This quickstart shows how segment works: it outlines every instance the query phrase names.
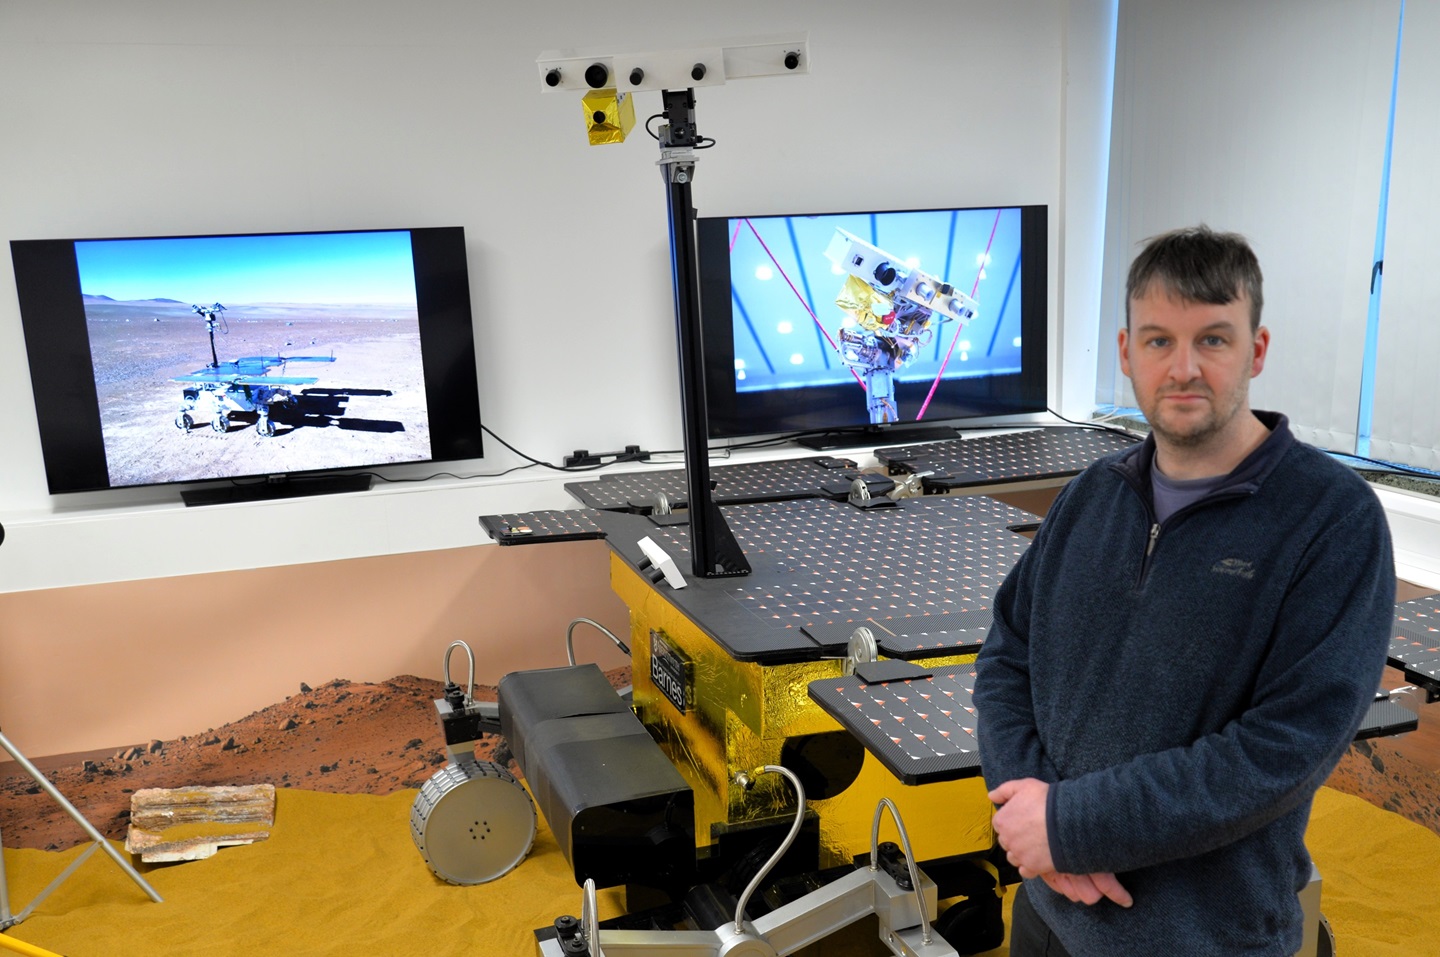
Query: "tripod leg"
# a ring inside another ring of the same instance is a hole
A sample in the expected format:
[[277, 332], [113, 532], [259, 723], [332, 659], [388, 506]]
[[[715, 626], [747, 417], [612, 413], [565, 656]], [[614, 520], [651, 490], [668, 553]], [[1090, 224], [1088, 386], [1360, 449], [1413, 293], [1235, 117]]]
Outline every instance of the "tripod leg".
[[56, 953], [22, 941], [0, 934], [0, 949], [7, 949], [31, 957], [61, 957]]
[[101, 849], [105, 851], [152, 900], [158, 903], [163, 902], [162, 898], [138, 872], [73, 805], [9, 740], [4, 734], [0, 732], [0, 746], [49, 794]]
[[4, 862], [3, 843], [3, 835], [0, 835], [0, 932], [11, 926], [13, 922], [8, 899], [8, 885]]
[[94, 853], [98, 845], [92, 842], [84, 852], [77, 857], [41, 891], [40, 891], [22, 911], [9, 919], [9, 925], [17, 924], [25, 920], [46, 897], [57, 888]]

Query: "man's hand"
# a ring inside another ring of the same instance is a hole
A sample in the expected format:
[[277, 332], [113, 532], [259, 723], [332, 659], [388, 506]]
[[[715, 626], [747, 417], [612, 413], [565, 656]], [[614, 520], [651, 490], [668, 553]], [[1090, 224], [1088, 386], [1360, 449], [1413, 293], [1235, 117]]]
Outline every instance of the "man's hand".
[[1039, 876], [1052, 889], [1074, 902], [1090, 905], [1098, 903], [1101, 898], [1107, 898], [1120, 906], [1128, 908], [1133, 904], [1133, 898], [1118, 880], [1113, 873], [1097, 873], [1086, 875], [1067, 874], [1053, 871]]
[[1055, 871], [1048, 841], [1046, 806], [1049, 784], [1034, 778], [1024, 778], [1005, 782], [988, 794], [989, 800], [1000, 806], [993, 817], [993, 826], [1000, 844], [1006, 851], [1009, 862], [1017, 868], [1023, 877], [1030, 878]]
[[1123, 907], [1130, 907], [1134, 899], [1111, 872], [1082, 875], [1055, 872], [1048, 839], [1046, 808], [1049, 785], [1037, 779], [1026, 778], [1005, 782], [988, 794], [989, 800], [1000, 806], [994, 816], [993, 824], [998, 841], [1007, 854], [1007, 860], [1026, 878], [1040, 877], [1055, 891], [1075, 902], [1093, 905], [1104, 897]]

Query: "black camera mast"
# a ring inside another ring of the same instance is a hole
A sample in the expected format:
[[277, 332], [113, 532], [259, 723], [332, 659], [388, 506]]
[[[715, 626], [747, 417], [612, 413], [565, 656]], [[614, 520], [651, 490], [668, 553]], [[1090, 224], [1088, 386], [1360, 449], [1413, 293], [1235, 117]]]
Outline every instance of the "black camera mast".
[[663, 124], [659, 127], [660, 167], [666, 186], [680, 371], [685, 465], [693, 574], [700, 579], [749, 575], [751, 567], [712, 495], [708, 449], [708, 420], [703, 339], [700, 323], [695, 215], [691, 192], [697, 149], [705, 147], [696, 129], [694, 87], [723, 84], [728, 79], [808, 73], [808, 40], [802, 36], [774, 38], [699, 49], [613, 56], [546, 53], [537, 60], [544, 90], [585, 90], [603, 105], [593, 109], [587, 96], [587, 120], [592, 144], [622, 142], [633, 120], [633, 105], [623, 101], [635, 92], [660, 90], [663, 104]]
[[660, 167], [666, 186], [678, 342], [687, 490], [693, 573], [698, 577], [727, 577], [749, 575], [751, 567], [712, 494], [708, 450], [708, 409], [704, 375], [704, 350], [699, 308], [695, 216], [691, 193], [698, 133], [695, 126], [693, 89], [662, 92], [665, 122], [659, 127]]

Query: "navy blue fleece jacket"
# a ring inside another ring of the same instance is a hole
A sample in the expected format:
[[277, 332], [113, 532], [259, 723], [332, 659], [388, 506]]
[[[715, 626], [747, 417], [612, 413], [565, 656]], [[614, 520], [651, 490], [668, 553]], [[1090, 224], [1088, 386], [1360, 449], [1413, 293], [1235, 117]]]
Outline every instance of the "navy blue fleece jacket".
[[1379, 683], [1393, 614], [1394, 569], [1386, 518], [1373, 492], [1350, 470], [1294, 438], [1283, 415], [1256, 412], [1273, 433], [1214, 492], [1156, 525], [1149, 492], [1154, 439], [1106, 458], [1075, 478], [1057, 498], [1033, 542], [996, 594], [993, 628], [978, 658], [975, 696], [983, 774], [989, 787], [1029, 776], [1050, 782], [1046, 824], [1056, 870], [1069, 873], [1115, 872], [1134, 897], [1134, 907], [1074, 904], [1037, 879], [1026, 884], [1035, 907], [1075, 957], [1139, 955], [1293, 955], [1303, 931], [1297, 896], [1311, 874], [1303, 839], [1313, 795], [1345, 751]]

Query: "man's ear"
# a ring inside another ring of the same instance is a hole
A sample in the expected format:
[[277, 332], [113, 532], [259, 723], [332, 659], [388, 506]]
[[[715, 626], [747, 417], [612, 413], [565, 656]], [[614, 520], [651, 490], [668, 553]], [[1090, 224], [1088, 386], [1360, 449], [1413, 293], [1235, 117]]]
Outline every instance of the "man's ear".
[[1251, 372], [1251, 377], [1258, 376], [1263, 369], [1270, 339], [1270, 334], [1266, 326], [1259, 326], [1254, 335]]

